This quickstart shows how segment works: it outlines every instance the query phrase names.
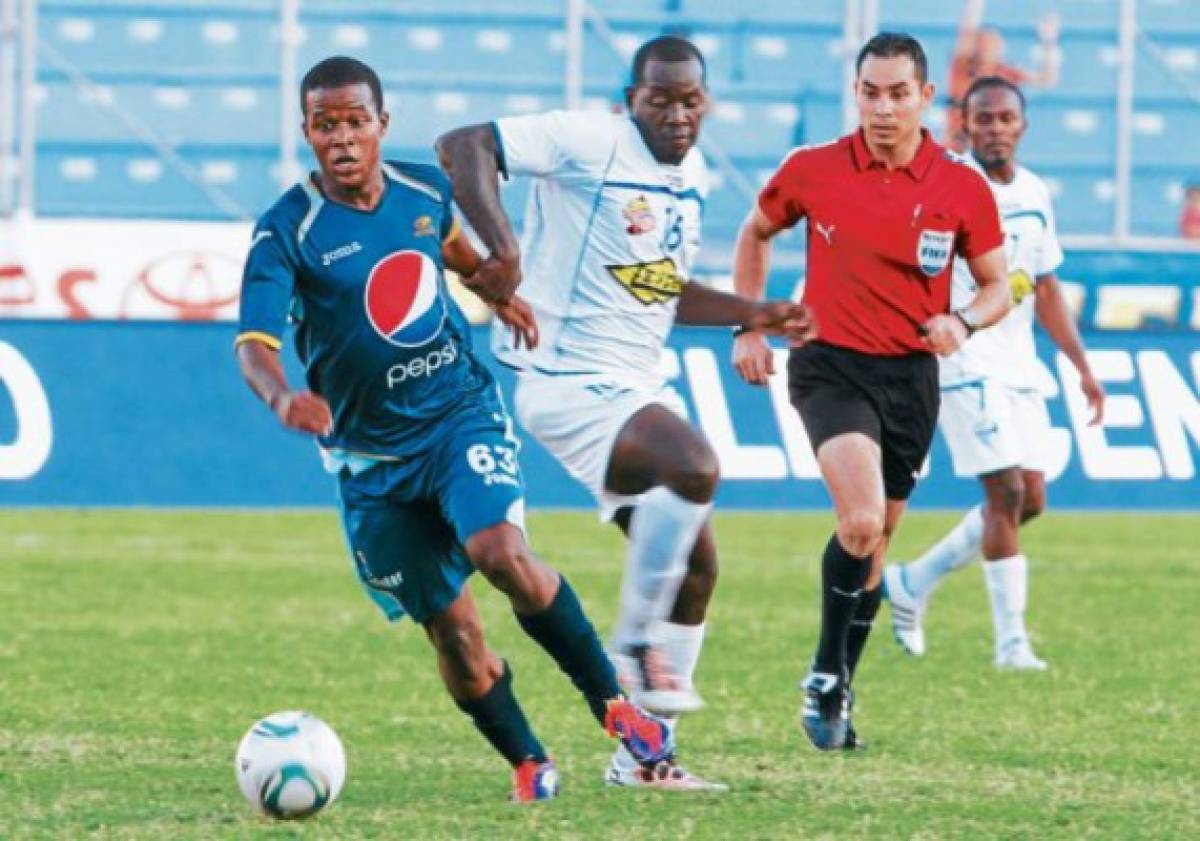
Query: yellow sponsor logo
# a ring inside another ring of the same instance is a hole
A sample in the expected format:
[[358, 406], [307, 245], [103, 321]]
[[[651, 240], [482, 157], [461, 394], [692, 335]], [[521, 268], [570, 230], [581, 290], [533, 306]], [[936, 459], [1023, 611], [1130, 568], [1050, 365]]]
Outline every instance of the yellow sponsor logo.
[[1008, 278], [1012, 299], [1015, 304], [1019, 304], [1034, 290], [1035, 282], [1028, 272], [1022, 269], [1018, 269], [1010, 273]]
[[684, 281], [679, 275], [674, 261], [668, 257], [653, 262], [628, 265], [605, 266], [611, 275], [639, 301], [645, 305], [668, 302], [682, 293]]

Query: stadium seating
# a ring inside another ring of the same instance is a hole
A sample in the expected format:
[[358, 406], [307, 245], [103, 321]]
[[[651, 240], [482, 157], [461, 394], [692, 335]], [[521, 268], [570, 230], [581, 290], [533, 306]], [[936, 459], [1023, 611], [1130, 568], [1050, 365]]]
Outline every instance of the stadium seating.
[[[217, 219], [229, 215], [169, 164], [152, 165], [155, 154], [141, 139], [147, 131], [196, 167], [196, 176], [253, 215], [269, 204], [279, 187], [275, 180], [279, 131], [278, 10], [275, 0], [217, 0], [203, 5], [167, 0], [41, 0], [38, 26], [46, 47], [40, 60], [38, 211], [47, 214], [143, 215]], [[451, 0], [433, 5], [412, 0], [302, 0], [300, 68], [334, 52], [360, 56], [382, 72], [389, 106], [397, 115], [387, 145], [389, 154], [429, 160], [432, 138], [454, 125], [561, 105], [564, 57], [562, 0], [516, 0], [501, 11], [482, 0]], [[665, 29], [687, 33], [705, 50], [717, 104], [706, 131], [754, 185], [794, 143], [823, 141], [839, 133], [842, 125], [842, 0], [765, 0], [737, 5], [715, 0], [610, 0], [600, 5], [617, 42], [615, 50], [590, 27], [585, 39], [585, 91], [589, 107], [605, 108], [620, 100], [630, 53], [639, 41]], [[1115, 126], [1117, 0], [1062, 0], [1064, 62], [1061, 85], [1051, 91], [1032, 91], [1025, 160], [1057, 184], [1061, 228], [1067, 233], [1105, 233], [1111, 229]], [[1172, 234], [1184, 183], [1200, 175], [1200, 108], [1187, 92], [1200, 90], [1199, 24], [1181, 2], [1140, 3], [1147, 40], [1140, 44], [1137, 76], [1135, 233]], [[881, 1], [880, 23], [913, 30], [928, 46], [934, 81], [944, 79], [957, 25], [944, 0]], [[1040, 0], [1013, 0], [988, 5], [989, 21], [1005, 28], [1009, 58], [1026, 66], [1036, 60], [1035, 20], [1048, 6]], [[731, 238], [750, 200], [725, 177], [705, 211], [709, 239]], [[76, 72], [94, 81], [94, 87], [79, 89]]]

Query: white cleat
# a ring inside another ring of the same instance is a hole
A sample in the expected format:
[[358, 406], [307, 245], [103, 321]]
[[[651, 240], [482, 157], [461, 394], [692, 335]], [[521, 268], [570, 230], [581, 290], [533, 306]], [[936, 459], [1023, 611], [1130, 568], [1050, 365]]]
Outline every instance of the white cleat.
[[703, 707], [703, 701], [694, 688], [669, 671], [665, 659], [657, 648], [647, 645], [629, 647], [612, 655], [621, 683], [634, 703], [655, 715], [669, 717], [697, 711]]
[[1048, 670], [1048, 664], [1034, 654], [1029, 639], [1018, 637], [1009, 640], [1001, 646], [995, 657], [994, 664], [997, 669], [1006, 670], [1031, 671], [1044, 671]]
[[630, 769], [623, 768], [613, 761], [605, 775], [605, 784], [614, 787], [636, 787], [683, 792], [698, 792], [721, 793], [728, 791], [728, 786], [724, 784], [705, 780], [692, 774], [672, 760], [664, 760], [651, 767], [637, 767]]
[[907, 654], [916, 657], [924, 656], [926, 650], [925, 637], [922, 622], [925, 605], [910, 594], [904, 584], [902, 569], [896, 565], [887, 565], [883, 572], [885, 593], [890, 605], [894, 638]]

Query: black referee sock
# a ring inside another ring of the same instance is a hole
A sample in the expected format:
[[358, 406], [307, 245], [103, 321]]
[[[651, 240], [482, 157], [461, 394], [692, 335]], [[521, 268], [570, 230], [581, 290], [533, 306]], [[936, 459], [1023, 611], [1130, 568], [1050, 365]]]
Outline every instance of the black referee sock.
[[477, 699], [456, 702], [460, 709], [471, 717], [476, 727], [495, 749], [514, 767], [530, 757], [539, 762], [546, 762], [547, 756], [545, 750], [532, 731], [531, 727], [512, 691], [512, 673], [506, 661], [503, 674], [486, 694]]
[[873, 590], [865, 590], [860, 597], [857, 608], [848, 630], [846, 646], [846, 663], [848, 671], [848, 680], [852, 681], [858, 664], [871, 631], [873, 622], [881, 604], [881, 587], [877, 585]]
[[559, 589], [550, 605], [540, 613], [532, 615], [515, 614], [522, 627], [554, 660], [584, 696], [593, 714], [603, 727], [607, 708], [607, 701], [619, 695], [621, 691], [614, 668], [572, 588], [564, 577], [560, 577]]
[[843, 548], [835, 533], [828, 542], [822, 559], [822, 619], [820, 636], [813, 670], [841, 676], [846, 665], [847, 649], [847, 637], [851, 622], [857, 610], [859, 599], [870, 572], [871, 556], [858, 558], [850, 554]]

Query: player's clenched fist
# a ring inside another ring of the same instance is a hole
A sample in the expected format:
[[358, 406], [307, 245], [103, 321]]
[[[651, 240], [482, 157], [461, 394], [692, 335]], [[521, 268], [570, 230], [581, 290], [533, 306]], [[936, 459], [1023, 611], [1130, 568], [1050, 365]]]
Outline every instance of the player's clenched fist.
[[739, 375], [748, 383], [754, 385], [766, 385], [770, 376], [774, 375], [775, 371], [773, 351], [764, 337], [755, 333], [742, 333], [735, 338], [733, 356], [733, 364]]
[[332, 417], [330, 407], [326, 400], [310, 391], [286, 392], [271, 402], [271, 407], [282, 424], [291, 429], [316, 435], [329, 435], [332, 430]]
[[743, 326], [748, 330], [767, 334], [784, 336], [794, 345], [800, 345], [814, 338], [816, 334], [816, 323], [809, 309], [803, 304], [784, 301], [764, 301], [756, 304], [750, 318]]
[[940, 356], [948, 356], [954, 353], [968, 338], [968, 331], [962, 320], [956, 315], [938, 314], [929, 319], [923, 326], [922, 340], [931, 351]]
[[508, 304], [521, 280], [521, 271], [518, 257], [502, 258], [492, 255], [483, 260], [473, 274], [462, 279], [463, 284], [487, 303], [495, 305]]

